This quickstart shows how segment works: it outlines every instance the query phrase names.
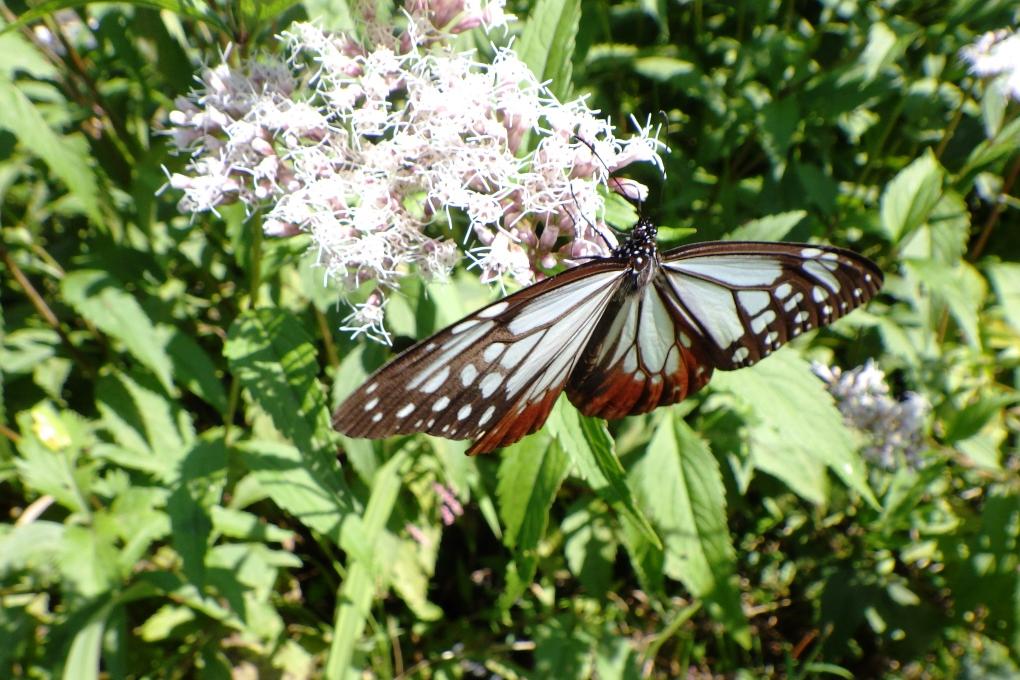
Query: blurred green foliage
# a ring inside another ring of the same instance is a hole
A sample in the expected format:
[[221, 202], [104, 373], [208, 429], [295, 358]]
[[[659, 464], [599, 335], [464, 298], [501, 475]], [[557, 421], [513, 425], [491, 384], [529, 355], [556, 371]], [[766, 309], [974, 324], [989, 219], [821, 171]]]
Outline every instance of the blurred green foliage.
[[[159, 131], [193, 73], [232, 40], [240, 54], [264, 46], [292, 19], [310, 16], [329, 26], [351, 25], [344, 2], [197, 4], [169, 1], [94, 5], [52, 14], [70, 2], [45, 3], [0, 37], [0, 184], [3, 194], [0, 296], [0, 506], [0, 667], [12, 677], [343, 676], [359, 668], [381, 677], [815, 677], [1012, 677], [1020, 672], [1020, 216], [1020, 108], [967, 73], [958, 51], [986, 30], [1018, 25], [1020, 12], [1010, 0], [863, 3], [854, 0], [618, 3], [547, 0], [518, 4], [518, 50], [562, 94], [583, 94], [625, 128], [630, 114], [666, 120], [667, 178], [647, 206], [669, 228], [695, 227], [699, 238], [824, 239], [874, 257], [888, 276], [879, 301], [751, 369], [718, 375], [707, 390], [679, 406], [605, 425], [559, 404], [545, 429], [494, 456], [466, 458], [465, 444], [420, 436], [376, 442], [345, 439], [330, 430], [329, 413], [387, 354], [344, 337], [334, 291], [323, 290], [302, 238], [269, 241], [235, 209], [192, 223], [160, 189], [168, 169], [182, 166]], [[866, 458], [806, 361], [852, 366], [875, 357], [898, 391], [913, 390], [931, 402], [930, 437], [918, 462], [887, 469]], [[448, 284], [409, 282], [389, 310], [395, 331], [420, 338], [493, 295], [463, 270]], [[465, 510], [446, 526], [439, 484], [451, 489]]]

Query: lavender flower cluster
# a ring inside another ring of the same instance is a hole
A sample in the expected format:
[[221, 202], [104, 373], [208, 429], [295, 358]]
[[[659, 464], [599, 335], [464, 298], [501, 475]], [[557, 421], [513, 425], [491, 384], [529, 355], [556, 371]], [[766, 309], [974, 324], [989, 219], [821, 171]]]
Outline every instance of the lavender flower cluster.
[[1020, 32], [1013, 32], [1006, 29], [1001, 29], [983, 34], [974, 44], [963, 49], [960, 56], [971, 65], [970, 71], [978, 76], [994, 79], [995, 86], [1001, 87], [1007, 96], [1020, 102]]
[[[452, 222], [453, 213], [464, 215], [477, 244], [469, 253], [487, 283], [510, 277], [526, 285], [561, 263], [606, 253], [616, 242], [602, 221], [603, 195], [609, 173], [638, 160], [659, 164], [660, 145], [645, 127], [627, 141], [615, 138], [613, 127], [581, 100], [561, 103], [509, 49], [497, 48], [490, 64], [472, 54], [452, 51], [443, 42], [452, 33], [479, 25], [500, 26], [507, 20], [500, 2], [479, 3], [414, 0], [405, 4], [406, 26], [399, 34], [365, 10], [360, 36], [328, 34], [310, 24], [294, 24], [283, 36], [287, 60], [268, 56], [233, 67], [225, 63], [202, 72], [199, 87], [170, 114], [174, 144], [191, 157], [185, 173], [171, 175], [170, 186], [183, 192], [180, 210], [198, 214], [238, 200], [250, 211], [265, 209], [264, 231], [276, 236], [310, 233], [325, 273], [351, 292], [370, 281], [372, 291], [348, 319], [346, 329], [387, 340], [383, 320], [386, 297], [412, 265], [427, 277], [444, 276], [459, 259], [455, 242], [425, 233], [432, 222]], [[614, 184], [608, 188], [640, 195], [645, 187]]]
[[907, 393], [902, 402], [891, 397], [884, 372], [870, 359], [864, 365], [849, 371], [816, 363], [812, 367], [816, 375], [826, 383], [828, 391], [834, 396], [846, 423], [863, 434], [867, 442], [863, 452], [866, 457], [888, 470], [901, 462], [917, 467], [920, 452], [925, 448], [924, 439], [925, 419], [930, 410], [930, 404], [921, 396], [912, 392]]

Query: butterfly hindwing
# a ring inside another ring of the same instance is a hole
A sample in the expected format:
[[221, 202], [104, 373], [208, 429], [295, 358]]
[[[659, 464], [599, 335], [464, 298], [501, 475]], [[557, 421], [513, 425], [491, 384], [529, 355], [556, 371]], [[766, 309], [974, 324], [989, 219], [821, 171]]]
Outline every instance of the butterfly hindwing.
[[569, 399], [585, 415], [610, 419], [647, 412], [659, 406], [678, 402], [704, 386], [711, 376], [712, 366], [707, 356], [692, 342], [696, 332], [668, 306], [657, 286], [648, 285], [626, 296], [614, 314], [603, 319], [567, 387]]
[[624, 274], [626, 264], [611, 258], [584, 264], [522, 290], [468, 316], [409, 349], [376, 372], [335, 411], [333, 427], [350, 436], [376, 438], [418, 431], [453, 439], [477, 439], [468, 453], [485, 452], [511, 443], [541, 427]]

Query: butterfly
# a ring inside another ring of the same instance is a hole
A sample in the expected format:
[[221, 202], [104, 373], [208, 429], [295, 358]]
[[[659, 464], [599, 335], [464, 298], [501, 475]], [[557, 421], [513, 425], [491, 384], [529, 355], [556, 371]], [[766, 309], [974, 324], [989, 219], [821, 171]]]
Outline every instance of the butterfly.
[[611, 419], [648, 412], [657, 407], [677, 403], [706, 385], [715, 369], [732, 370], [753, 365], [802, 332], [829, 324], [870, 300], [880, 290], [884, 275], [870, 259], [843, 248], [807, 244], [727, 241], [698, 243], [659, 253], [656, 243], [657, 228], [649, 219], [641, 217], [626, 240], [607, 257], [593, 259], [494, 302], [407, 349], [369, 377], [334, 413], [333, 426], [351, 437], [377, 438], [422, 432], [451, 439], [474, 439], [468, 454], [488, 452], [510, 444], [541, 428], [562, 391], [582, 414]]

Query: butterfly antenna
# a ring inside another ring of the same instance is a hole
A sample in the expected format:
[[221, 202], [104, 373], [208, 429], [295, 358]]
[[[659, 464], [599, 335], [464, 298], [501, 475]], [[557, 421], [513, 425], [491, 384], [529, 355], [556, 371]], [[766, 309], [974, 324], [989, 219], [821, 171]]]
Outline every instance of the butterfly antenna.
[[[609, 180], [614, 182], [619, 194], [626, 198], [627, 200], [631, 200], [631, 194], [623, 184], [612, 173], [608, 166], [595, 149], [593, 144], [575, 134], [574, 137], [588, 148], [591, 152], [594, 158], [596, 158], [605, 170]], [[640, 201], [636, 201], [636, 207], [639, 218], [643, 216], [643, 203]], [[620, 230], [614, 228], [610, 225], [607, 225], [616, 233], [621, 233]]]
[[[587, 218], [580, 209], [579, 203], [571, 183], [570, 187], [570, 191], [577, 209], [577, 213], [581, 218], [604, 242], [606, 246], [611, 252], [616, 247], [611, 243], [609, 241], [597, 226]], [[608, 223], [605, 225], [615, 232], [617, 231]]]

